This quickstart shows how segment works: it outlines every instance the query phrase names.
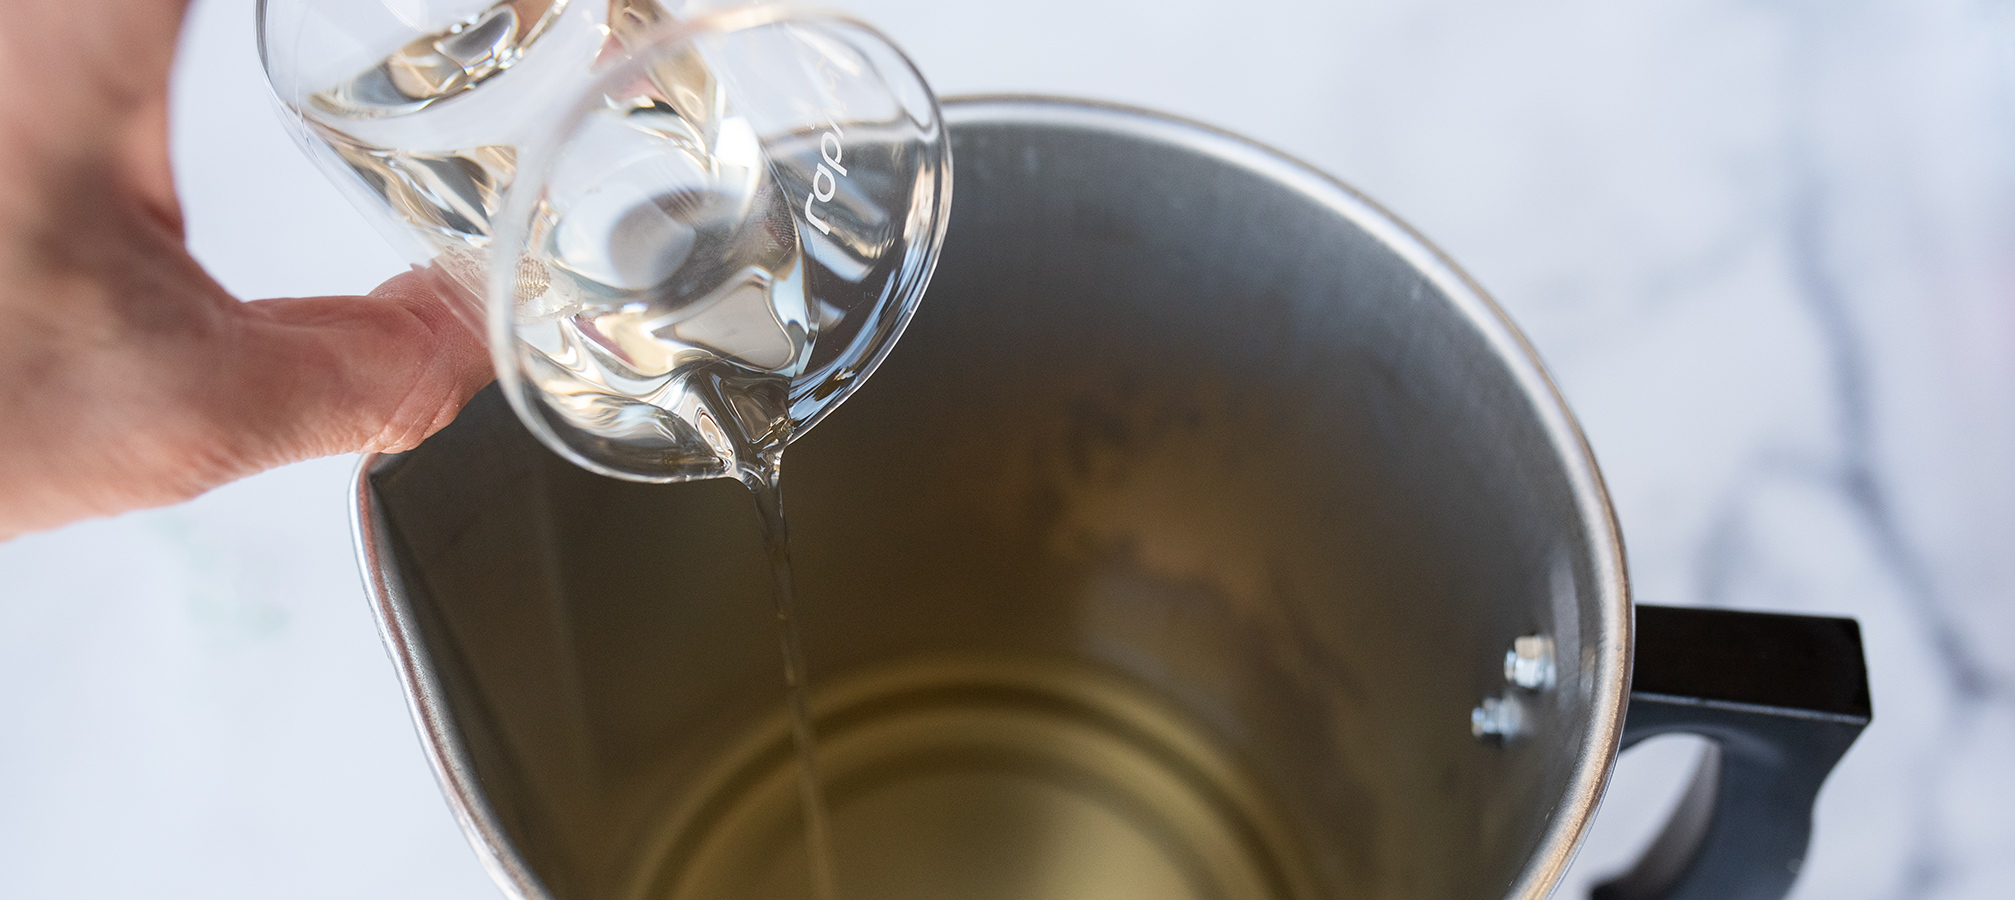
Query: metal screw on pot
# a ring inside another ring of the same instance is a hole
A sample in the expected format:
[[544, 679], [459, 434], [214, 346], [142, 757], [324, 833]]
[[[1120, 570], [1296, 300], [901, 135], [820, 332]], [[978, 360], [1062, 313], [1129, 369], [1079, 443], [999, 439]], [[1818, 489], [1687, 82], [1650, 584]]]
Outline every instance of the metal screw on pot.
[[1524, 706], [1517, 696], [1508, 693], [1504, 696], [1486, 698], [1471, 713], [1471, 734], [1478, 739], [1499, 743], [1507, 742], [1521, 733], [1524, 727]]
[[1530, 635], [1516, 638], [1511, 649], [1507, 651], [1505, 658], [1505, 677], [1507, 682], [1529, 690], [1542, 691], [1550, 689], [1555, 681], [1554, 645], [1552, 639], [1544, 635]]

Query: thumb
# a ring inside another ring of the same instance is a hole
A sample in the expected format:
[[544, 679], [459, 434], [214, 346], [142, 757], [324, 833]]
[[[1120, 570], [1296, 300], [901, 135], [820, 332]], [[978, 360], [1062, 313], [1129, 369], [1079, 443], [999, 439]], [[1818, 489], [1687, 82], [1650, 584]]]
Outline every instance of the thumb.
[[244, 303], [235, 356], [215, 407], [222, 435], [235, 444], [232, 454], [255, 470], [336, 453], [409, 449], [451, 421], [471, 396], [492, 379], [489, 355], [479, 339], [417, 271], [388, 280], [368, 296], [272, 299]]
[[0, 539], [85, 518], [177, 502], [253, 472], [304, 459], [343, 452], [408, 449], [451, 420], [467, 400], [491, 378], [488, 357], [476, 336], [416, 273], [393, 279], [365, 297], [325, 297], [237, 302], [205, 279], [193, 278], [179, 290], [133, 291], [149, 300], [132, 308], [156, 313], [151, 319], [115, 305], [113, 315], [92, 316], [89, 303], [71, 302], [72, 315], [0, 321], [18, 338], [11, 378], [0, 378], [0, 410], [14, 426], [0, 433]]

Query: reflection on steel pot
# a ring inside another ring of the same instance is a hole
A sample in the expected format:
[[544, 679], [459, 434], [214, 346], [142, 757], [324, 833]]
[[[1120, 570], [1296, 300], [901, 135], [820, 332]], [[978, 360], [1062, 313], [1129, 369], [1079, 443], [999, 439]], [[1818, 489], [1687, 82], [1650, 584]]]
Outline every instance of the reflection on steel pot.
[[[950, 237], [930, 298], [870, 390], [792, 449], [789, 483], [816, 716], [842, 896], [865, 898], [1544, 898], [1556, 884], [1591, 818], [1620, 745], [1667, 730], [1705, 734], [1719, 749], [1644, 864], [1601, 892], [1617, 898], [1780, 898], [1796, 875], [1818, 786], [1870, 715], [1857, 633], [1852, 621], [1639, 607], [1633, 620], [1617, 526], [1589, 451], [1532, 353], [1498, 310], [1438, 252], [1371, 203], [1317, 173], [1232, 136], [1138, 112], [1030, 98], [948, 104], [961, 174]], [[359, 542], [383, 624], [450, 802], [502, 886], [525, 898], [804, 897], [809, 890], [764, 564], [743, 490], [729, 482], [645, 486], [591, 476], [542, 450], [491, 391], [417, 451], [366, 460], [357, 488]]]

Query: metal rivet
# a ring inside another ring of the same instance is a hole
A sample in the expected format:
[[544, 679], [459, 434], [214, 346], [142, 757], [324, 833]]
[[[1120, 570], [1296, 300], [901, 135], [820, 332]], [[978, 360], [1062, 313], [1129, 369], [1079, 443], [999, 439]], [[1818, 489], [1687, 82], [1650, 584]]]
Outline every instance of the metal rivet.
[[1506, 682], [1529, 690], [1542, 691], [1551, 688], [1555, 682], [1556, 669], [1553, 640], [1545, 635], [1530, 635], [1516, 638], [1511, 649], [1507, 651], [1504, 664]]
[[1472, 735], [1481, 740], [1507, 741], [1517, 736], [1524, 730], [1525, 718], [1522, 702], [1514, 695], [1508, 694], [1502, 697], [1485, 698], [1480, 705], [1472, 710], [1471, 719]]

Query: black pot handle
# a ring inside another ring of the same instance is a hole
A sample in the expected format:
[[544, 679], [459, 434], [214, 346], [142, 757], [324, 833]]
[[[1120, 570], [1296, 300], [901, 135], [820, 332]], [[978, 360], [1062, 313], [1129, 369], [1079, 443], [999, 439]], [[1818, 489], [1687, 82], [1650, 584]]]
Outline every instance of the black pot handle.
[[1593, 900], [1780, 900], [1788, 893], [1807, 852], [1814, 801], [1825, 778], [1871, 719], [1872, 711], [1858, 624], [1849, 619], [1638, 605], [1636, 659], [1622, 748], [1667, 733], [1691, 733], [1707, 738], [1711, 746], [1671, 821], [1631, 872], [1594, 888]]

